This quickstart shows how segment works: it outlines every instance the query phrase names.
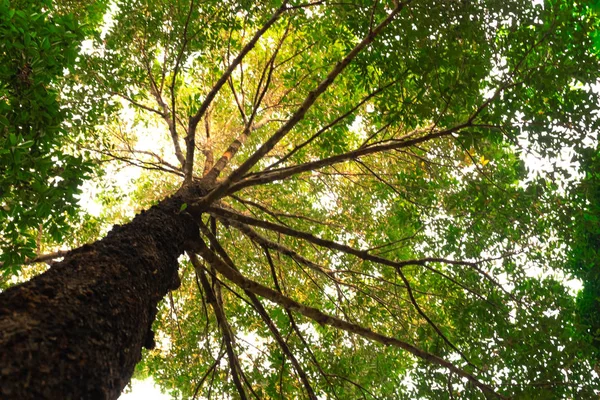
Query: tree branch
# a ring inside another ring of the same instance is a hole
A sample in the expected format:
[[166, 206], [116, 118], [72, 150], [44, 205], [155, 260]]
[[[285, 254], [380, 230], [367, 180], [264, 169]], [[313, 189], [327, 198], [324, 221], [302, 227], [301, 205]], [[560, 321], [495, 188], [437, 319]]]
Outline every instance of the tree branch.
[[[271, 83], [276, 58], [285, 40], [289, 33], [290, 25], [289, 23], [285, 31], [277, 45], [265, 67], [262, 71], [258, 84], [253, 101], [253, 110], [248, 120], [242, 105], [239, 101], [231, 80], [229, 80], [232, 91], [245, 125], [243, 132], [237, 139], [233, 141], [225, 152], [208, 174], [204, 175], [207, 182], [214, 182], [233, 157], [245, 142], [252, 132], [259, 129], [270, 121], [267, 116], [253, 126], [254, 119]], [[265, 82], [262, 90], [263, 82]]]
[[375, 332], [358, 324], [354, 324], [322, 312], [318, 309], [304, 305], [274, 290], [247, 278], [227, 265], [209, 249], [201, 239], [196, 244], [195, 250], [221, 274], [241, 288], [252, 292], [293, 311], [297, 312], [322, 325], [326, 325], [352, 333], [382, 344], [400, 348], [427, 362], [441, 366], [468, 380], [486, 394], [493, 395], [504, 400], [505, 397], [494, 391], [490, 386], [483, 383], [479, 379], [442, 358], [424, 351], [404, 341]]
[[145, 105], [124, 94], [116, 92], [112, 92], [111, 94], [120, 97], [128, 102], [133, 105], [137, 107], [147, 111], [158, 115], [163, 118], [163, 111], [160, 111], [153, 108]]
[[480, 371], [480, 368], [474, 364], [465, 356], [463, 352], [458, 349], [447, 337], [440, 329], [422, 309], [417, 302], [414, 296], [413, 291], [407, 278], [402, 272], [400, 268], [397, 268], [397, 272], [404, 284], [408, 293], [410, 301], [416, 310], [427, 322], [434, 330], [444, 341], [449, 346], [455, 351], [470, 365]]
[[204, 268], [200, 263], [195, 254], [187, 252], [189, 257], [199, 278], [207, 298], [207, 302], [212, 306], [223, 335], [226, 346], [232, 377], [235, 385], [242, 400], [247, 400], [245, 392], [238, 373], [239, 361], [233, 347], [233, 334], [213, 289], [208, 281]]
[[325, 132], [352, 114], [365, 103], [388, 88], [394, 85], [397, 81], [393, 81], [383, 86], [372, 92], [364, 98], [357, 104], [349, 110], [319, 130], [308, 139], [302, 143], [294, 147], [292, 150], [279, 160], [268, 166], [264, 171], [268, 171], [283, 163], [297, 152], [314, 141], [317, 138]]
[[428, 129], [419, 129], [412, 132], [416, 133], [431, 132], [421, 137], [402, 141], [394, 141], [390, 143], [366, 146], [346, 153], [319, 160], [285, 168], [251, 174], [241, 181], [231, 185], [227, 192], [229, 194], [236, 192], [244, 188], [269, 183], [275, 181], [282, 180], [299, 173], [311, 171], [368, 155], [411, 146], [437, 138], [448, 136], [471, 125], [468, 122], [442, 131], [432, 132]]
[[272, 211], [265, 206], [256, 202], [249, 200], [243, 199], [235, 195], [231, 195], [230, 197], [239, 202], [247, 208], [250, 209], [246, 206], [251, 206], [256, 208], [268, 215], [272, 217], [282, 224], [287, 225], [286, 223], [281, 220], [281, 218], [298, 219], [304, 220], [311, 223], [326, 226], [335, 227], [343, 229], [344, 227], [338, 224], [333, 223], [328, 221], [320, 220], [302, 215], [284, 213]]
[[[247, 290], [243, 290], [249, 298], [253, 306], [263, 321], [267, 326], [285, 355], [289, 358], [306, 390], [308, 395], [311, 400], [318, 400], [305, 372], [285, 341], [274, 323], [268, 314], [260, 301], [254, 293]], [[223, 261], [231, 268], [238, 271], [234, 263], [212, 232], [200, 221], [200, 226], [203, 232], [208, 238], [211, 245], [220, 256]]]
[[296, 112], [291, 116], [285, 124], [281, 127], [257, 150], [243, 163], [234, 171], [220, 184], [207, 195], [198, 202], [197, 206], [201, 207], [211, 203], [220, 198], [227, 192], [231, 185], [240, 179], [278, 143], [299, 122], [303, 119], [306, 113], [312, 106], [315, 102], [344, 70], [357, 55], [368, 46], [385, 27], [390, 24], [403, 7], [405, 3], [399, 3], [391, 12], [376, 28], [365, 37], [339, 62], [334, 67], [327, 76], [314, 90], [310, 92]]
[[192, 400], [196, 400], [199, 390], [208, 376], [217, 366], [224, 355], [226, 351], [222, 351], [219, 355], [205, 372], [196, 386], [193, 393]]
[[164, 101], [160, 90], [154, 79], [149, 59], [146, 54], [144, 47], [142, 45], [141, 49], [141, 53], [144, 59], [144, 65], [150, 81], [150, 92], [154, 97], [159, 106], [161, 107], [162, 111], [161, 115], [167, 124], [172, 141], [174, 146], [175, 154], [183, 169], [185, 166], [185, 160], [178, 139], [178, 133], [177, 133], [175, 120], [170, 117], [168, 107]]
[[332, 271], [322, 266], [307, 259], [291, 249], [278, 243], [272, 241], [261, 235], [248, 226], [237, 221], [230, 221], [231, 225], [247, 236], [251, 240], [264, 247], [274, 250], [291, 258], [315, 271], [324, 275], [331, 279], [336, 279]]
[[[187, 14], [183, 32], [183, 42], [177, 56], [173, 72], [173, 76], [169, 87], [171, 99], [171, 121], [177, 121], [176, 104], [175, 88], [177, 77], [186, 47], [190, 39], [188, 36], [188, 29], [194, 7], [194, 0], [191, 0], [189, 9]], [[195, 144], [195, 137], [196, 125], [193, 129], [189, 129], [185, 139], [186, 145], [186, 153], [184, 165], [182, 165], [184, 173], [184, 182], [188, 183], [191, 182], [193, 169], [193, 163]]]
[[319, 246], [353, 255], [361, 259], [397, 268], [401, 268], [408, 265], [417, 265], [421, 266], [427, 263], [433, 262], [437, 262], [456, 265], [476, 266], [476, 263], [465, 261], [459, 261], [440, 258], [427, 258], [398, 261], [394, 261], [375, 255], [373, 255], [364, 250], [360, 250], [332, 241], [320, 238], [308, 233], [295, 230], [291, 228], [270, 222], [261, 220], [218, 207], [211, 207], [207, 210], [210, 214], [215, 215], [228, 221], [238, 221], [249, 225], [256, 226], [269, 230], [306, 240]]
[[192, 174], [195, 145], [195, 134], [197, 126], [203, 116], [221, 88], [226, 83], [237, 66], [241, 63], [244, 58], [255, 46], [258, 41], [262, 36], [279, 18], [287, 9], [287, 0], [285, 0], [281, 6], [262, 27], [255, 34], [249, 42], [243, 47], [241, 51], [226, 70], [207, 95], [196, 113], [189, 119], [188, 128], [188, 136], [186, 137], [187, 151], [185, 162], [186, 177], [185, 182], [191, 182], [192, 178]]
[[[204, 175], [203, 180], [207, 182], [214, 182], [233, 157], [245, 142], [251, 133], [259, 129], [270, 122], [272, 121], [266, 116], [265, 118], [253, 125], [246, 125], [240, 135], [231, 143], [227, 149], [219, 159], [212, 167], [209, 172]], [[247, 123], [251, 124], [252, 120]]]
[[279, 18], [288, 8], [287, 5], [288, 1], [285, 0], [281, 6], [262, 27], [262, 28], [257, 31], [249, 42], [243, 47], [241, 51], [209, 92], [201, 105], [195, 115], [190, 118], [189, 125], [193, 126], [197, 125], [200, 120], [221, 88], [227, 81], [235, 69], [241, 62], [247, 54], [251, 51], [262, 36]]
[[[300, 340], [303, 344], [311, 359], [311, 360], [321, 375], [325, 380], [331, 389], [332, 389], [333, 395], [336, 399], [339, 399], [335, 391], [335, 387], [330, 381], [327, 373], [323, 369], [313, 352], [296, 323], [295, 319], [293, 315], [289, 309], [285, 308], [284, 309], [288, 317], [290, 324], [292, 328]], [[276, 289], [279, 293], [283, 294], [276, 273], [274, 264], [271, 257], [270, 253], [265, 249], [265, 254], [267, 258], [269, 264], [274, 285]]]

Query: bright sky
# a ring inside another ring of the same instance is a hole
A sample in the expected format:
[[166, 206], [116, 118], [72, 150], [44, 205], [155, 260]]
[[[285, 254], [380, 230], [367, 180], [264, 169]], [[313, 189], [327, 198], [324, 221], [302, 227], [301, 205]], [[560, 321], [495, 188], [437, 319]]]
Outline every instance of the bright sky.
[[131, 381], [132, 390], [131, 392], [122, 394], [119, 399], [122, 400], [170, 400], [170, 397], [168, 395], [161, 393], [160, 389], [156, 386], [152, 378], [149, 378], [145, 380], [137, 380], [135, 379]]

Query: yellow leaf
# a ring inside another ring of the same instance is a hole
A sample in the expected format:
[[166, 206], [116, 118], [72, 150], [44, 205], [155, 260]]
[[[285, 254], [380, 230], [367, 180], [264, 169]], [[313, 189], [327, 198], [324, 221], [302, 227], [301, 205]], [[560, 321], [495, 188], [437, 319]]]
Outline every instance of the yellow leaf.
[[488, 164], [490, 160], [486, 160], [484, 156], [482, 155], [480, 158], [480, 163], [484, 166]]

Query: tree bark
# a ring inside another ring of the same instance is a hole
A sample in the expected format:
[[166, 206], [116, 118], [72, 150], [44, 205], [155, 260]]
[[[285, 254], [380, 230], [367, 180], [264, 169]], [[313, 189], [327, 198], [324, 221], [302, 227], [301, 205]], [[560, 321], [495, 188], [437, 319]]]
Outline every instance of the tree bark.
[[46, 272], [25, 283], [11, 288], [0, 294], [0, 399], [117, 399], [130, 379], [136, 364], [140, 359], [142, 346], [153, 347], [154, 343], [151, 325], [155, 317], [157, 304], [168, 292], [179, 287], [178, 258], [184, 250], [185, 243], [198, 237], [198, 227], [189, 216], [180, 212], [180, 206], [184, 201], [181, 195], [167, 199], [135, 217], [130, 224], [115, 227], [104, 239], [70, 252], [63, 261], [54, 265]]

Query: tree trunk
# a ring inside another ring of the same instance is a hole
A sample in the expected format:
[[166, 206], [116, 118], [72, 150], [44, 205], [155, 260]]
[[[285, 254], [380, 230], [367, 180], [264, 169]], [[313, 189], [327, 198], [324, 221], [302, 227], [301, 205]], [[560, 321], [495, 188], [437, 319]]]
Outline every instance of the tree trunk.
[[184, 250], [184, 243], [198, 236], [198, 227], [190, 218], [179, 211], [183, 200], [180, 196], [168, 199], [140, 214], [129, 225], [115, 226], [105, 239], [70, 252], [62, 262], [54, 265], [46, 272], [25, 283], [11, 288], [0, 294], [0, 399], [117, 399], [130, 379], [136, 364], [140, 359], [142, 346], [152, 347], [154, 343], [151, 325], [155, 317], [157, 304], [168, 292], [179, 287], [178, 258]]

